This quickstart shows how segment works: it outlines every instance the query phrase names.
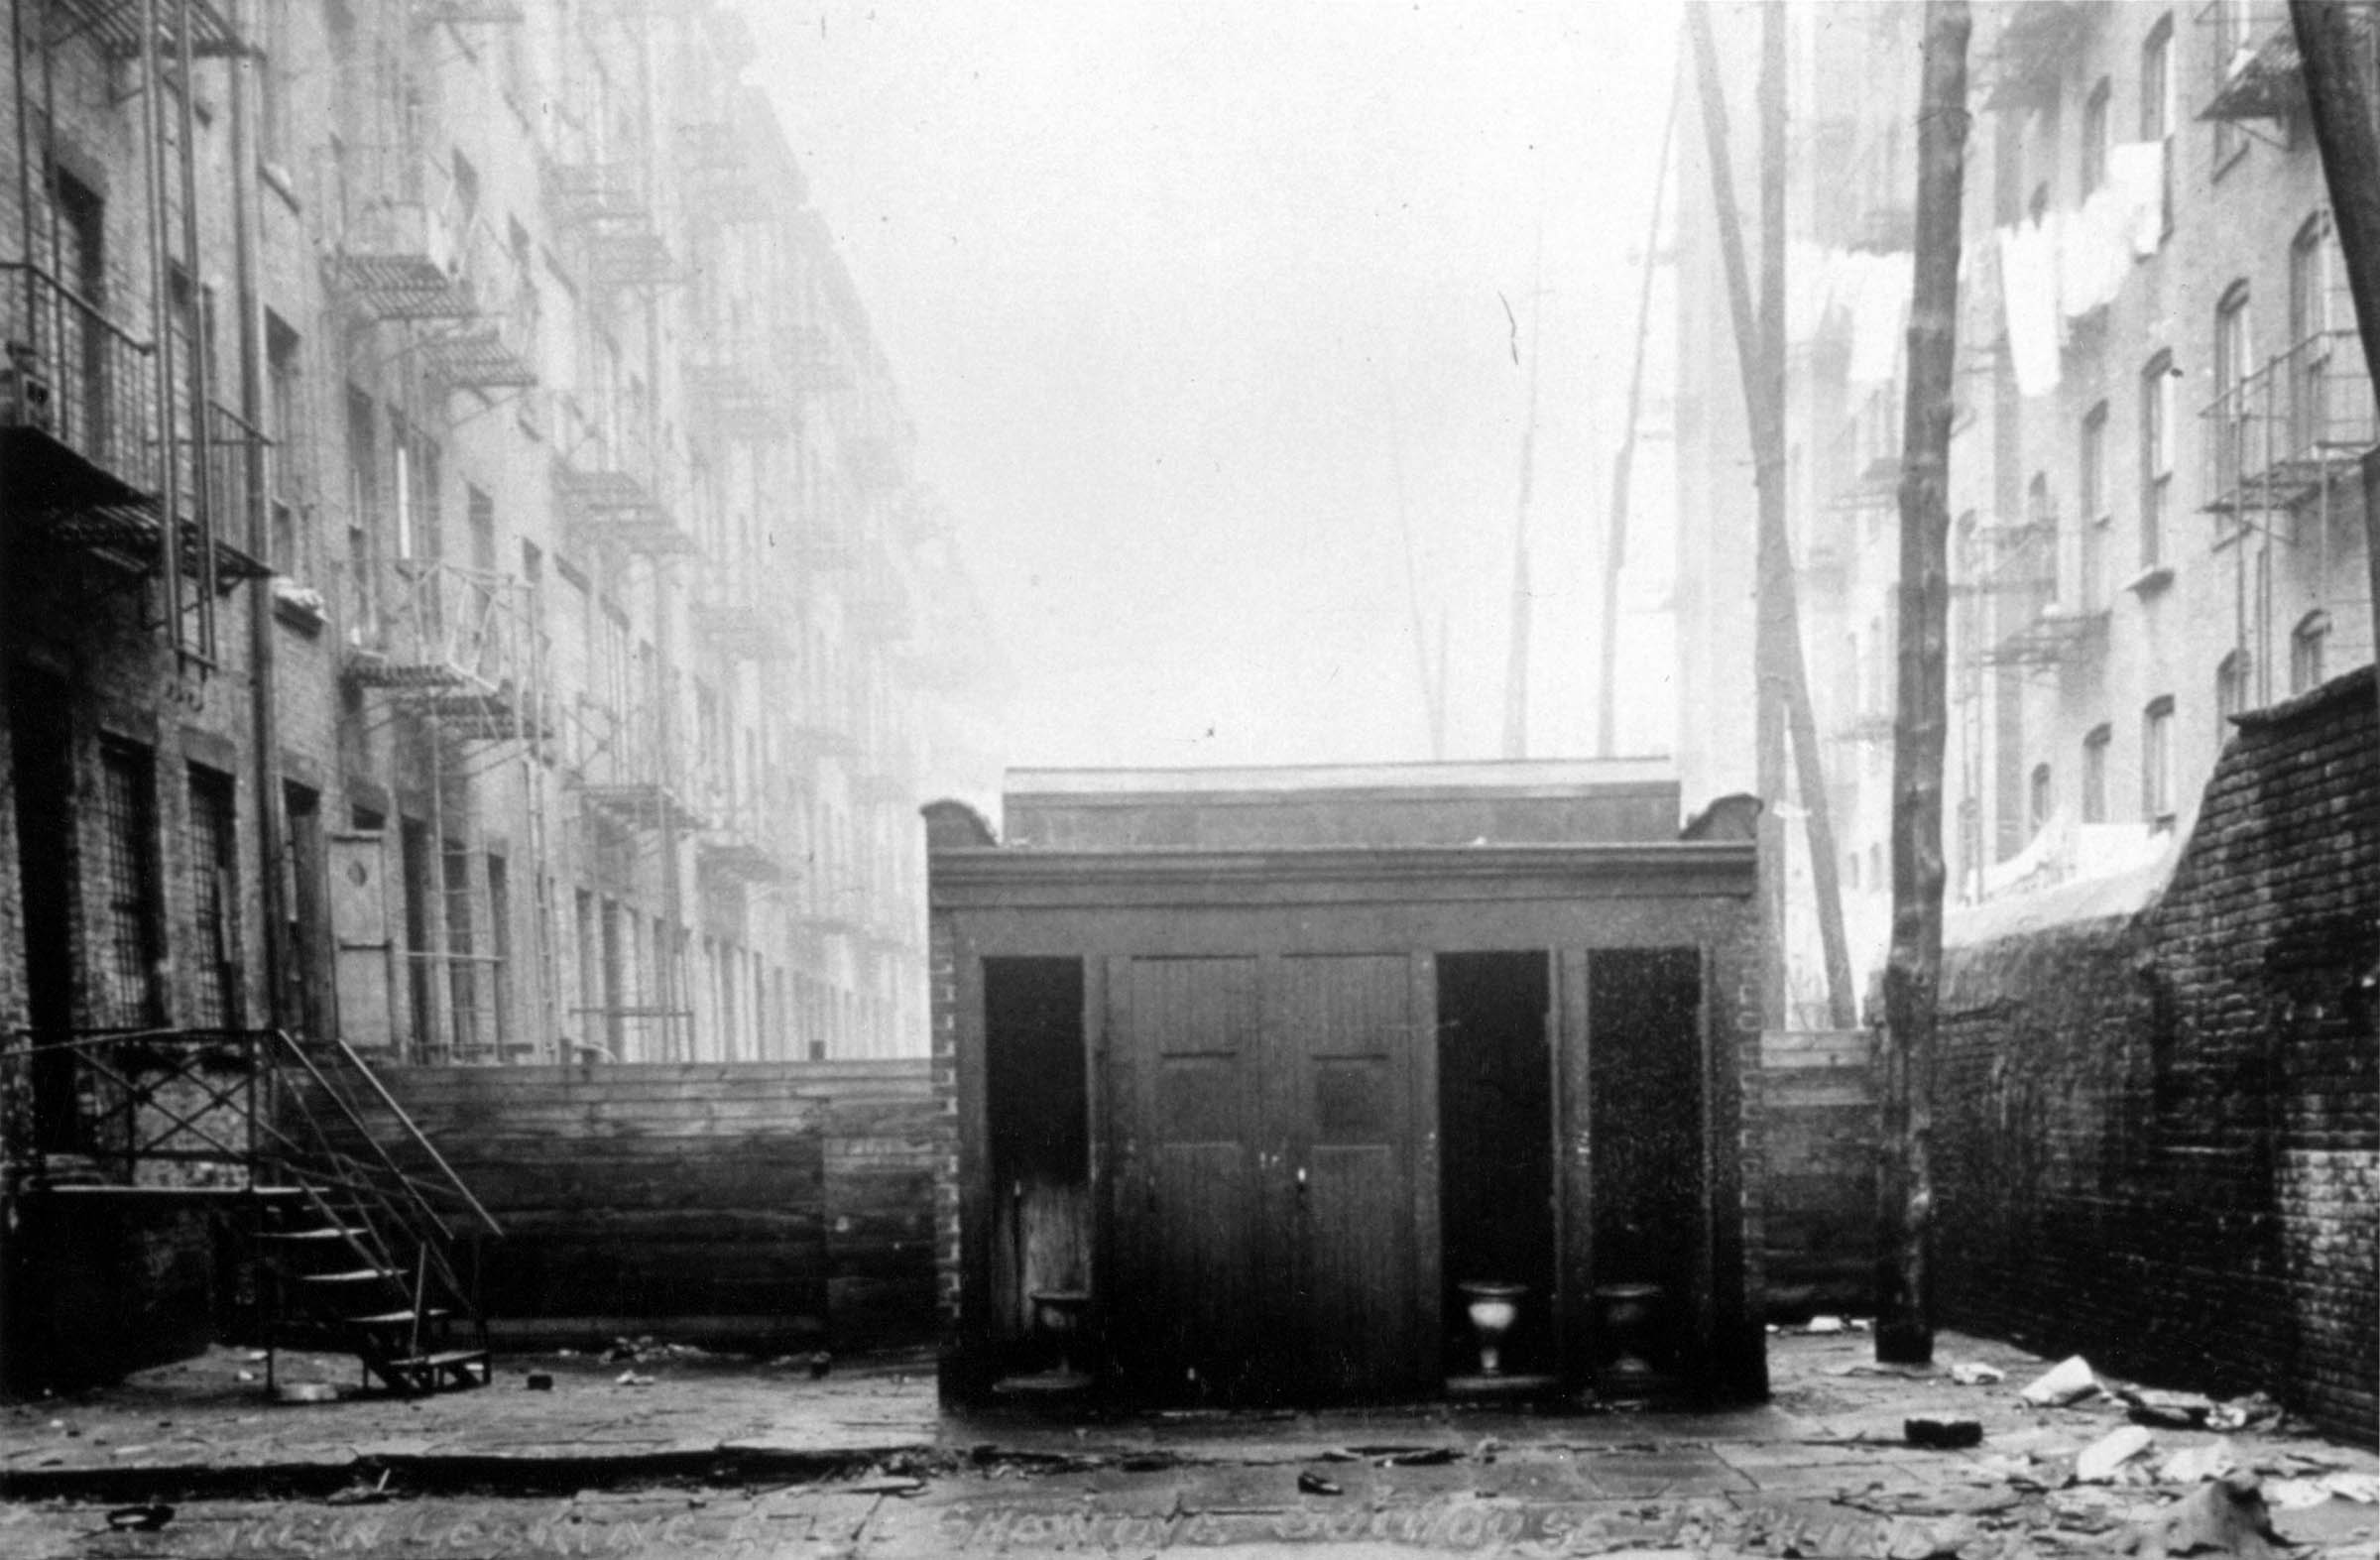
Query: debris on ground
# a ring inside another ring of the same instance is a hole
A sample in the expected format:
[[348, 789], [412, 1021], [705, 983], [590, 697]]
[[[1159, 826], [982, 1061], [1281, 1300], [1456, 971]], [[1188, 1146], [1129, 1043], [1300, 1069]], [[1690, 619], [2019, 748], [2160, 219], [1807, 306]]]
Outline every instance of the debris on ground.
[[2149, 1538], [2143, 1552], [2180, 1556], [2210, 1552], [2240, 1556], [2242, 1560], [2266, 1560], [2279, 1554], [2270, 1515], [2254, 1475], [2235, 1473], [2203, 1485], [2170, 1508]]
[[1320, 1496], [1337, 1496], [1343, 1493], [1342, 1487], [1335, 1482], [1307, 1470], [1299, 1474], [1295, 1488], [1302, 1494]]
[[2060, 1406], [2076, 1403], [2100, 1391], [2095, 1375], [2085, 1359], [2078, 1354], [2061, 1362], [2024, 1388], [2020, 1394], [2024, 1400], [2037, 1406]]
[[816, 1351], [809, 1356], [807, 1364], [810, 1377], [814, 1380], [824, 1379], [830, 1372], [833, 1363], [831, 1354], [825, 1351]]
[[111, 1531], [129, 1531], [152, 1532], [162, 1529], [176, 1515], [176, 1506], [164, 1503], [144, 1503], [113, 1508], [104, 1515], [107, 1526]]
[[616, 1384], [627, 1386], [649, 1386], [654, 1384], [655, 1378], [631, 1370], [622, 1373], [616, 1380]]
[[1812, 1335], [1828, 1335], [1839, 1334], [1847, 1330], [1845, 1324], [1842, 1317], [1831, 1315], [1818, 1315], [1810, 1318], [1802, 1331]]
[[2200, 1428], [2206, 1425], [2216, 1406], [2214, 1399], [2196, 1393], [2124, 1387], [2115, 1394], [2128, 1406], [2129, 1416], [2135, 1423], [2171, 1428]]
[[384, 1469], [376, 1483], [351, 1485], [326, 1497], [325, 1503], [336, 1506], [347, 1506], [384, 1503], [389, 1498], [389, 1471]]
[[2158, 1469], [2159, 1478], [2167, 1483], [2192, 1484], [2223, 1477], [2239, 1468], [2236, 1451], [2229, 1439], [2220, 1439], [2179, 1451], [2166, 1458]]
[[2137, 1425], [2125, 1425], [2098, 1439], [2077, 1455], [2074, 1473], [2075, 1482], [2082, 1484], [2112, 1483], [2123, 1466], [2149, 1448], [2155, 1439], [2148, 1430]]
[[554, 1388], [555, 1379], [549, 1372], [531, 1372], [526, 1375], [524, 1384], [526, 1389], [537, 1391], [550, 1391]]
[[[708, 1358], [710, 1352], [694, 1345], [661, 1341], [649, 1334], [633, 1338], [619, 1335], [601, 1357], [605, 1364], [632, 1363], [654, 1359], [686, 1360]], [[562, 1354], [569, 1355], [572, 1351], [564, 1350]]]
[[2244, 1397], [2213, 1404], [2206, 1421], [2208, 1428], [2220, 1430], [2279, 1428], [2285, 1417], [2285, 1410], [2279, 1402], [2263, 1392], [2255, 1392]]
[[1958, 1385], [1980, 1385], [1995, 1384], [2005, 1380], [2005, 1373], [1997, 1368], [1979, 1362], [1964, 1361], [1953, 1363], [1948, 1369], [1948, 1377]]
[[1912, 1417], [1904, 1421], [1904, 1436], [1910, 1445], [1930, 1449], [1963, 1449], [1980, 1445], [1983, 1438], [1982, 1426], [1978, 1420], [1967, 1418]]

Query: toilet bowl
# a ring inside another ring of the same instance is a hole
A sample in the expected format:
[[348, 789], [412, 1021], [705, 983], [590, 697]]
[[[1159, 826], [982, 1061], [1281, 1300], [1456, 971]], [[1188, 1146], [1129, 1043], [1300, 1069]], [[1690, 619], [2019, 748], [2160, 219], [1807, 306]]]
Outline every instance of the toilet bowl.
[[1623, 1391], [1641, 1388], [1653, 1382], [1657, 1373], [1646, 1357], [1650, 1348], [1649, 1336], [1663, 1291], [1661, 1285], [1648, 1282], [1623, 1282], [1597, 1286], [1593, 1292], [1598, 1306], [1602, 1351], [1606, 1358], [1601, 1374], [1607, 1390]]
[[1518, 1303], [1528, 1290], [1525, 1284], [1487, 1280], [1462, 1281], [1458, 1286], [1467, 1299], [1467, 1313], [1479, 1340], [1481, 1375], [1491, 1377], [1501, 1375], [1501, 1348], [1503, 1340], [1518, 1318]]

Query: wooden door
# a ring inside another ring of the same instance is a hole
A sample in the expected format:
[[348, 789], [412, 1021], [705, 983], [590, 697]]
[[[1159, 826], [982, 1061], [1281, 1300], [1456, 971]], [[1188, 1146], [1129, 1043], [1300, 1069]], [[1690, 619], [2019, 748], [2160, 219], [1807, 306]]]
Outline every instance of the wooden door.
[[1108, 1314], [1118, 1359], [1143, 1388], [1174, 1396], [1248, 1402], [1374, 1395], [1425, 1385], [1435, 1331], [1435, 1271], [1423, 1272], [1423, 1252], [1434, 1252], [1435, 1195], [1418, 1195], [1426, 1014], [1415, 1007], [1427, 985], [1407, 956], [1130, 958], [1111, 972], [1110, 1030], [1117, 1071], [1115, 1247], [1118, 1266]]
[[328, 837], [331, 920], [335, 939], [334, 986], [339, 1035], [352, 1047], [376, 1053], [394, 1048], [399, 1032], [396, 1009], [398, 988], [392, 975], [397, 953], [387, 899], [385, 835], [378, 832], [337, 833]]
[[1117, 1160], [1123, 1168], [1115, 1223], [1119, 1274], [1107, 1308], [1110, 1332], [1119, 1361], [1144, 1391], [1191, 1399], [1246, 1397], [1262, 1375], [1256, 1355], [1263, 1317], [1259, 1280], [1265, 1259], [1257, 962], [1253, 957], [1132, 958], [1111, 975], [1112, 1028], [1129, 1063], [1120, 1079]]
[[1294, 1375], [1307, 1398], [1348, 1398], [1412, 1389], [1425, 1384], [1435, 1330], [1422, 1299], [1436, 1278], [1419, 1270], [1423, 1227], [1434, 1226], [1435, 1198], [1416, 1196], [1417, 1117], [1415, 1083], [1421, 1070], [1415, 970], [1406, 955], [1283, 957], [1267, 984], [1275, 1083], [1267, 1096], [1280, 1112], [1292, 1186], [1288, 1273], [1294, 1286], [1286, 1335], [1298, 1343]]

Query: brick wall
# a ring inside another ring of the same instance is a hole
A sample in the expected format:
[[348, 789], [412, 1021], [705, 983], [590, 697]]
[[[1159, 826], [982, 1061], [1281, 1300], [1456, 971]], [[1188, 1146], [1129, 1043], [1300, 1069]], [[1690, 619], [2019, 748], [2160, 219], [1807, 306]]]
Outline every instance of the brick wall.
[[1755, 1129], [1759, 1151], [1766, 1305], [1769, 1316], [1799, 1320], [1817, 1312], [1862, 1312], [1872, 1304], [1877, 1199], [1875, 1168], [1877, 1109], [1868, 1030], [1779, 1030], [1762, 1034], [1756, 1078], [1764, 1094]]
[[2169, 886], [2149, 908], [1951, 950], [1946, 963], [1937, 1113], [1940, 1319], [2057, 1353], [2081, 1351], [2108, 1370], [2219, 1391], [2269, 1390], [2336, 1433], [2372, 1437], [2380, 1369], [2374, 1208], [2380, 1208], [2380, 1053], [2374, 1044], [2373, 980], [2380, 942], [2380, 743], [2370, 667], [2237, 723]]

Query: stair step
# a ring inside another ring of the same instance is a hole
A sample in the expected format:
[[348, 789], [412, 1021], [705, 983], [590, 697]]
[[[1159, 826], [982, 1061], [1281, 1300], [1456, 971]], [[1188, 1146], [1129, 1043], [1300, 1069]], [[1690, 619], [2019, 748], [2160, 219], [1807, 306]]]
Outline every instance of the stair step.
[[396, 1269], [379, 1267], [365, 1267], [336, 1272], [299, 1275], [298, 1281], [305, 1283], [326, 1284], [394, 1280], [400, 1276]]
[[441, 1371], [468, 1364], [486, 1365], [490, 1359], [490, 1351], [473, 1349], [442, 1351], [424, 1355], [388, 1360], [385, 1364], [388, 1369], [411, 1371]]
[[443, 1319], [452, 1313], [445, 1307], [426, 1307], [418, 1312], [409, 1309], [366, 1315], [351, 1316], [344, 1319], [349, 1325], [364, 1327], [390, 1327], [410, 1324], [416, 1320], [431, 1321]]

